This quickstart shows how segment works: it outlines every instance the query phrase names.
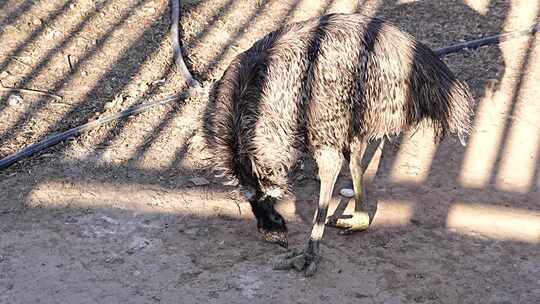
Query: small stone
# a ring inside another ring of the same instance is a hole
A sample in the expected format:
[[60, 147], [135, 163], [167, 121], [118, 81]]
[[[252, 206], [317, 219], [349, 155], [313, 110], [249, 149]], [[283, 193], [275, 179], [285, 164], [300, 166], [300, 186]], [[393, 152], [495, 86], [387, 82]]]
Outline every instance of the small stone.
[[14, 94], [13, 94], [9, 96], [7, 101], [9, 106], [17, 107], [22, 105], [23, 101], [23, 99], [20, 95]]
[[101, 216], [100, 219], [109, 224], [112, 224], [117, 225], [118, 223], [117, 221], [107, 216]]
[[223, 187], [224, 186], [237, 186], [239, 184], [238, 181], [239, 180], [233, 179], [231, 180], [229, 180], [222, 182]]
[[201, 186], [208, 185], [210, 182], [206, 179], [202, 177], [194, 177], [196, 178], [191, 178], [190, 180], [193, 184], [197, 186]]
[[182, 231], [183, 232], [189, 235], [194, 235], [198, 234], [200, 229], [196, 227], [192, 227], [194, 228], [190, 228], [186, 230]]
[[347, 198], [351, 198], [354, 197], [354, 191], [352, 189], [346, 188], [344, 188], [340, 190], [340, 195]]
[[136, 237], [131, 243], [131, 244], [126, 252], [131, 255], [143, 249], [149, 245], [150, 245], [150, 242], [147, 240], [142, 238]]
[[105, 260], [106, 263], [117, 264], [123, 264], [125, 262], [123, 258], [115, 254], [112, 255], [106, 259]]
[[161, 85], [165, 84], [166, 80], [165, 78], [161, 78], [163, 79], [156, 80], [151, 82], [150, 85], [154, 86]]
[[42, 23], [42, 21], [38, 18], [34, 18], [32, 21], [33, 24], [37, 26], [41, 25]]

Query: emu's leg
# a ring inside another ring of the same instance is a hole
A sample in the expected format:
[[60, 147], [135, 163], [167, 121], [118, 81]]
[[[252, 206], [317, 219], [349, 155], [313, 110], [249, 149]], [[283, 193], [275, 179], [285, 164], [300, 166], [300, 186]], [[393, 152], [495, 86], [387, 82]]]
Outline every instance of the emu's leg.
[[350, 234], [356, 231], [362, 231], [368, 229], [370, 223], [370, 219], [365, 207], [363, 196], [362, 181], [363, 177], [362, 160], [367, 144], [364, 142], [358, 142], [358, 143], [351, 145], [351, 157], [349, 165], [352, 178], [354, 191], [354, 211], [352, 216], [348, 218], [343, 218], [333, 219], [328, 222], [328, 225], [344, 229], [339, 234]]
[[312, 276], [316, 271], [319, 259], [319, 246], [323, 235], [328, 207], [332, 196], [333, 189], [341, 168], [343, 157], [341, 153], [335, 150], [327, 149], [316, 151], [315, 156], [318, 166], [320, 181], [320, 186], [319, 205], [314, 217], [312, 231], [305, 250], [300, 253], [287, 254], [284, 258], [277, 261], [274, 265], [274, 269], [289, 269], [294, 268], [299, 271], [305, 270], [305, 276]]

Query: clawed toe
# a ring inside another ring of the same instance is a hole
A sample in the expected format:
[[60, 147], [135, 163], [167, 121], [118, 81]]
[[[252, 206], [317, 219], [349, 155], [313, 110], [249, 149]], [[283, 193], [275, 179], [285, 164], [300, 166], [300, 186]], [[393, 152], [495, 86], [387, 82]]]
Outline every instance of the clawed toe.
[[327, 225], [332, 227], [344, 229], [338, 233], [341, 235], [348, 235], [353, 233], [357, 231], [362, 231], [368, 229], [370, 224], [370, 220], [369, 216], [367, 212], [356, 212], [351, 216], [346, 217], [348, 218], [332, 218], [327, 221]]
[[312, 276], [316, 272], [319, 259], [318, 255], [312, 253], [291, 251], [283, 255], [277, 257], [273, 264], [273, 269], [278, 270], [283, 270], [294, 269], [298, 271], [304, 271], [304, 275], [307, 277]]
[[[350, 215], [343, 215], [340, 217], [332, 216], [327, 219], [325, 224], [330, 227], [339, 228], [344, 228], [338, 226], [338, 221], [341, 220], [353, 217]], [[339, 222], [342, 223], [342, 222], [343, 221]]]

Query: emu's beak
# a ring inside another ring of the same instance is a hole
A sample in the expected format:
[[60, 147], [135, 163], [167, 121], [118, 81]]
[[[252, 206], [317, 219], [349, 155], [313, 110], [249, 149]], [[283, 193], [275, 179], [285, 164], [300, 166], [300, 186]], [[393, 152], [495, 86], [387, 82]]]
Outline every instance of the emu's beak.
[[261, 231], [264, 241], [272, 243], [276, 243], [281, 246], [285, 248], [288, 248], [288, 241], [287, 237], [286, 232], [280, 231]]

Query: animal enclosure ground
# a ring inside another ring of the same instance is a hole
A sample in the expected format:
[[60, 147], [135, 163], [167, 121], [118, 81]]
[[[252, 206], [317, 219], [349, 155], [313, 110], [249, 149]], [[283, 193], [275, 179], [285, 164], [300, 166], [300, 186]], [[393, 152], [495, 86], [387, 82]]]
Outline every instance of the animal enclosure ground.
[[[536, 37], [524, 37], [493, 46], [449, 56], [444, 59], [454, 73], [471, 87], [477, 103], [473, 130], [466, 148], [450, 137], [436, 146], [429, 130], [408, 134], [376, 147], [365, 177], [368, 206], [374, 217], [370, 231], [341, 237], [335, 229], [327, 228], [322, 247], [323, 260], [315, 277], [305, 279], [300, 273], [271, 270], [271, 260], [284, 249], [260, 241], [248, 203], [204, 168], [213, 161], [201, 140], [201, 119], [207, 102], [199, 98], [159, 107], [140, 115], [95, 129], [0, 172], [0, 303], [330, 303], [538, 303], [540, 298], [540, 125], [540, 46]], [[167, 96], [182, 90], [182, 81], [174, 70], [169, 37], [169, 3], [165, 0], [61, 1], [0, 0], [0, 159], [54, 133], [148, 100]], [[387, 18], [433, 48], [502, 31], [526, 28], [539, 16], [539, 1], [436, 0], [400, 1], [395, 0], [315, 1], [185, 0], [181, 20], [185, 57], [196, 78], [208, 82], [218, 79], [233, 57], [266, 33], [284, 23], [329, 13], [358, 11]], [[317, 203], [318, 187], [312, 164], [308, 159], [294, 181], [294, 193], [277, 207], [288, 221], [290, 246], [299, 247], [305, 243]], [[336, 188], [350, 187], [349, 173], [344, 167]], [[332, 208], [343, 212], [345, 203], [336, 192]], [[26, 88], [49, 93], [15, 92], [7, 88]]]

